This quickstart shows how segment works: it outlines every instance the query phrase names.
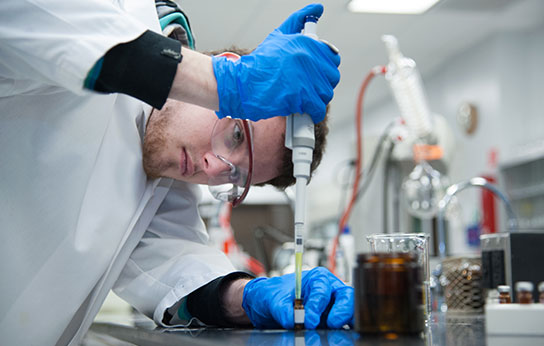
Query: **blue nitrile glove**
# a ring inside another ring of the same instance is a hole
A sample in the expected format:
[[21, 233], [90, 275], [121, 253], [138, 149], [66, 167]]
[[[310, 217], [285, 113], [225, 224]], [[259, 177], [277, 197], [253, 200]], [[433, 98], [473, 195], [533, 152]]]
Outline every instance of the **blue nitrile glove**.
[[[353, 325], [354, 299], [353, 288], [346, 285], [329, 271], [321, 266], [302, 273], [302, 296], [305, 309], [305, 319], [304, 323], [306, 329], [314, 329], [318, 327], [339, 328], [346, 324]], [[294, 328], [294, 314], [295, 282], [294, 273], [272, 278], [259, 278], [249, 281], [244, 289], [242, 306], [254, 326], [258, 328], [275, 328], [282, 327], [288, 329]]]
[[322, 121], [326, 113], [326, 106], [333, 97], [333, 90], [341, 78], [338, 69], [340, 58], [327, 44], [299, 34], [303, 28], [306, 15], [320, 17], [324, 7], [320, 4], [312, 4], [292, 14], [281, 26], [276, 29], [250, 54], [242, 57], [236, 61], [231, 61], [224, 57], [213, 57], [212, 62], [217, 84], [219, 103], [218, 117], [231, 116], [237, 118], [243, 118], [255, 121], [275, 116], [284, 116], [296, 113], [308, 113], [315, 123]]

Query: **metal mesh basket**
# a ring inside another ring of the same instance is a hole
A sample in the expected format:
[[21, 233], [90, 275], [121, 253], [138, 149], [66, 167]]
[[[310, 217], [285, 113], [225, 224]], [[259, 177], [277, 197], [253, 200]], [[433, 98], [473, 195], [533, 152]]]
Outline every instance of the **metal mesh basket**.
[[484, 302], [482, 288], [482, 280], [481, 257], [453, 257], [443, 260], [443, 270], [441, 280], [444, 290], [445, 301], [449, 311], [470, 312], [481, 312], [483, 308]]

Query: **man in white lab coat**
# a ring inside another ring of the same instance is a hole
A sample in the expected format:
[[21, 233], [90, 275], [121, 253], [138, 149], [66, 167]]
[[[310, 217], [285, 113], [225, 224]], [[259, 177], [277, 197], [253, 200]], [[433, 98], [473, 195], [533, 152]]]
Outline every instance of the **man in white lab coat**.
[[[166, 96], [220, 111], [218, 115], [230, 113], [257, 120], [252, 110], [262, 102], [265, 116], [306, 111], [319, 118], [325, 114], [311, 107], [296, 110], [299, 104], [290, 103], [288, 95], [278, 96], [278, 102], [265, 99], [266, 93], [245, 99], [227, 92], [232, 75], [220, 71], [233, 68], [226, 61], [214, 60], [185, 48], [180, 49], [175, 43], [161, 41], [159, 22], [153, 1], [127, 1], [120, 3], [93, 1], [28, 1], [2, 1], [0, 9], [0, 216], [2, 235], [0, 250], [0, 344], [5, 345], [55, 345], [78, 344], [111, 288], [158, 324], [186, 323], [193, 317], [186, 308], [186, 296], [230, 274], [235, 270], [223, 254], [206, 245], [207, 234], [197, 209], [198, 189], [191, 180], [165, 170], [159, 174], [169, 178], [149, 179], [142, 166], [144, 136], [153, 105], [158, 119], [174, 109], [184, 116], [203, 115], [198, 119], [189, 120], [173, 117], [175, 123], [168, 128], [177, 142], [191, 158], [194, 170], [203, 169], [197, 162], [198, 151], [190, 146], [207, 136], [193, 137], [208, 126], [215, 114], [200, 107], [172, 101], [163, 108]], [[276, 174], [266, 169], [275, 159], [282, 139], [269, 134], [282, 133], [280, 118], [255, 123], [256, 150], [272, 161], [255, 164], [255, 182], [265, 182]], [[253, 303], [241, 309], [241, 294], [249, 279], [237, 278], [226, 288], [232, 321], [247, 322]], [[264, 320], [249, 316], [254, 326], [268, 326], [271, 320], [283, 325], [276, 315]], [[263, 278], [252, 282], [252, 292], [269, 291]], [[342, 287], [328, 294], [331, 303], [347, 289]], [[299, 40], [279, 32], [275, 34], [282, 39]], [[307, 277], [325, 278], [328, 274], [318, 272]], [[247, 75], [246, 84], [263, 76]], [[283, 101], [295, 105], [283, 113]], [[164, 152], [168, 162], [171, 148], [166, 145]], [[341, 299], [349, 304], [352, 295], [346, 294]], [[156, 56], [143, 56], [156, 47]], [[265, 51], [256, 61], [274, 54]], [[352, 318], [348, 316], [336, 322], [344, 324]], [[302, 104], [315, 105], [311, 100], [303, 100]], [[271, 309], [272, 302], [258, 309]], [[102, 95], [84, 89], [110, 93]]]

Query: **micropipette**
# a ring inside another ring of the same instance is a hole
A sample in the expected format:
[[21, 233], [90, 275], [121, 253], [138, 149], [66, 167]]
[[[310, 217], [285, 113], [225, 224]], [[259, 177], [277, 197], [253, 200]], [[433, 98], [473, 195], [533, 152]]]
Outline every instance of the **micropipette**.
[[[295, 329], [299, 329], [303, 328], [304, 322], [304, 309], [302, 303], [301, 291], [302, 271], [302, 257], [304, 246], [305, 214], [306, 200], [306, 186], [310, 176], [310, 171], [315, 143], [314, 124], [312, 118], [307, 114], [295, 114], [289, 115], [286, 119], [286, 127], [285, 146], [292, 150], [293, 174], [296, 179], [295, 214], [295, 288], [294, 317]], [[304, 35], [317, 39], [316, 31], [318, 18], [314, 16], [307, 16], [304, 28]]]

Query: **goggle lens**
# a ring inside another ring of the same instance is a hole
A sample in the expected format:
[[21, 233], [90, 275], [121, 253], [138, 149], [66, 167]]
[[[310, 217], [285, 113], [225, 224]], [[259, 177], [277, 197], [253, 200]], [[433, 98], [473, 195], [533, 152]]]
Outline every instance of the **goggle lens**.
[[253, 153], [251, 128], [248, 121], [244, 120], [228, 118], [223, 118], [216, 121], [212, 134], [211, 140], [212, 152], [220, 162], [217, 163], [224, 166], [220, 173], [215, 174], [209, 178], [208, 185], [210, 191], [215, 198], [224, 201], [233, 203], [233, 207], [239, 205], [246, 196], [251, 184], [251, 178], [253, 167]]

